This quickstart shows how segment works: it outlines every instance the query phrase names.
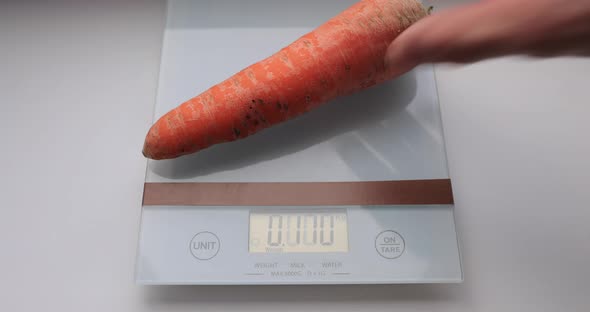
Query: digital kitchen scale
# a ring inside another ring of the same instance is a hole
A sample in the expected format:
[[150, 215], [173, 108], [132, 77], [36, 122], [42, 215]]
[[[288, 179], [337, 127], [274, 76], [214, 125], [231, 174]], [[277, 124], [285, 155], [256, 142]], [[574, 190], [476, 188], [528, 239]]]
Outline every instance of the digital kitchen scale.
[[[136, 269], [136, 283], [150, 285], [171, 284], [194, 285], [453, 283], [463, 279], [453, 213], [453, 203], [433, 67], [421, 66], [400, 78], [324, 105], [307, 114], [239, 141], [218, 145], [195, 154], [172, 160], [148, 161]], [[174, 107], [245, 67], [275, 52], [355, 2], [327, 0], [303, 1], [224, 0], [208, 1], [173, 0], [168, 2], [167, 22], [164, 35], [159, 81], [154, 120]]]

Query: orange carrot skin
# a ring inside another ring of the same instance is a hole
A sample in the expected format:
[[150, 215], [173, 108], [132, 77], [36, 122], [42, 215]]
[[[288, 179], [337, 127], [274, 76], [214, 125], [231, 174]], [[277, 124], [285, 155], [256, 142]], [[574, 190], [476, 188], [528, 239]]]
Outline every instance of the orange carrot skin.
[[242, 70], [226, 80], [212, 87], [201, 94], [183, 103], [160, 118], [151, 128], [146, 137], [143, 152], [146, 157], [153, 159], [169, 159], [196, 152], [216, 144], [242, 139], [259, 131], [303, 114], [337, 97], [354, 93], [392, 78], [391, 71], [385, 68], [384, 58], [387, 47], [402, 31], [427, 14], [425, 9], [417, 0], [364, 0], [355, 4], [273, 55]]

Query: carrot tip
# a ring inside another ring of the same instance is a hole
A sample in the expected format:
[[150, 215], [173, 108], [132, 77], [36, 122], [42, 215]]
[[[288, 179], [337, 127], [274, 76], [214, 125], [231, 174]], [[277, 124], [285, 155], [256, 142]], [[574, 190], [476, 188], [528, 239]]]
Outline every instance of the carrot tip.
[[150, 151], [150, 143], [149, 145], [147, 138], [142, 149], [142, 154], [145, 158], [154, 159], [155, 159], [151, 152]]

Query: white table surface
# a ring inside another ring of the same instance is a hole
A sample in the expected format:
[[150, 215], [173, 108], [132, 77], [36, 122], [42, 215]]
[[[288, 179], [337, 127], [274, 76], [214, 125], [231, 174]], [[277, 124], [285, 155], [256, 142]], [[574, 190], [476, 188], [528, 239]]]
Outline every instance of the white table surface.
[[143, 180], [146, 162], [140, 154], [143, 138], [150, 124], [156, 88], [165, 5], [160, 1], [84, 1], [53, 1], [51, 5], [20, 1], [0, 2], [0, 174], [0, 311], [311, 311], [454, 311], [584, 311], [590, 306], [590, 139], [590, 97], [590, 60], [575, 59], [527, 60], [509, 58], [460, 67], [438, 66], [437, 74], [450, 169], [455, 191], [457, 224], [463, 253], [465, 283], [456, 285], [237, 287], [142, 287], [134, 285], [133, 278]]

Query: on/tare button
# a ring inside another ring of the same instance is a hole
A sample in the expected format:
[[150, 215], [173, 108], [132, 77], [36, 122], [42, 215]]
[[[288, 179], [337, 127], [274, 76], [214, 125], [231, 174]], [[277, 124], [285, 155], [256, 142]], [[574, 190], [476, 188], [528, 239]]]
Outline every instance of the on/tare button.
[[210, 232], [205, 231], [196, 234], [191, 240], [189, 248], [191, 253], [196, 259], [203, 260], [208, 260], [216, 256], [219, 251], [220, 247], [220, 242], [218, 237], [214, 234]]
[[400, 257], [403, 253], [405, 249], [405, 242], [402, 236], [398, 233], [389, 229], [378, 234], [375, 240], [375, 247], [377, 252], [383, 257], [389, 259], [395, 259]]

